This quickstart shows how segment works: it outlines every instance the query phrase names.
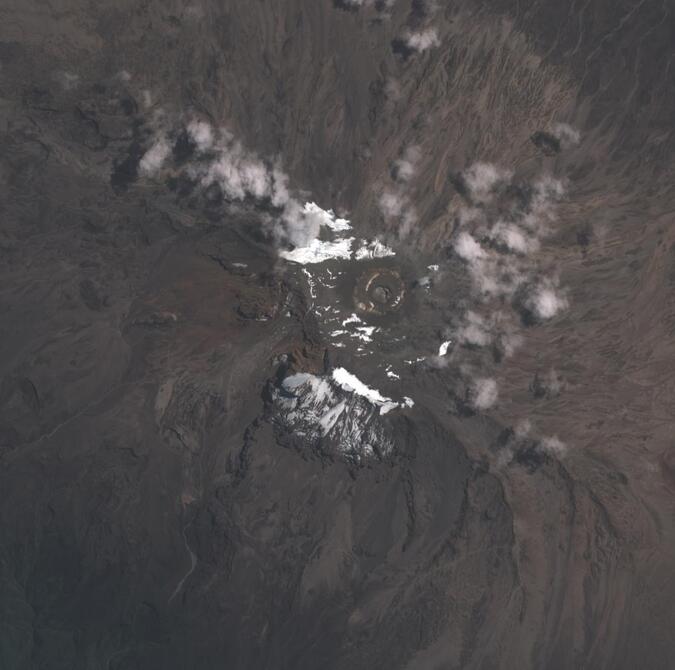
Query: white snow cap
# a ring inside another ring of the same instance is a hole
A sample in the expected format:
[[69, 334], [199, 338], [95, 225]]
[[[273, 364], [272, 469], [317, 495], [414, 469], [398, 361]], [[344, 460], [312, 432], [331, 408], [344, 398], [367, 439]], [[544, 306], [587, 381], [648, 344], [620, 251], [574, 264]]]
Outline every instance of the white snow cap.
[[412, 407], [415, 403], [409, 398], [405, 397], [403, 403], [398, 403], [384, 396], [377, 390], [369, 387], [344, 368], [338, 367], [333, 370], [332, 375], [334, 381], [339, 384], [342, 389], [346, 391], [355, 393], [366, 398], [372, 403], [380, 407], [380, 413], [385, 414], [394, 409], [400, 407]]

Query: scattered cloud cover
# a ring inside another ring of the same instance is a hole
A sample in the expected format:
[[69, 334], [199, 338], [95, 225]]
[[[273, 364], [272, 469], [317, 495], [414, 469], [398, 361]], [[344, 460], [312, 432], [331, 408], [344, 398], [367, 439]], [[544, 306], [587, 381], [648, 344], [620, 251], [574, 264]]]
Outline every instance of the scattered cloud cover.
[[579, 144], [581, 137], [580, 132], [569, 124], [562, 122], [560, 122], [553, 125], [552, 129], [552, 133], [559, 141], [562, 147], [570, 147]]
[[[272, 234], [280, 245], [310, 248], [307, 256], [326, 257], [342, 256], [351, 252], [351, 240], [341, 240], [333, 242], [321, 242], [317, 240], [321, 227], [325, 225], [333, 231], [343, 231], [351, 228], [346, 220], [337, 218], [332, 211], [322, 209], [313, 203], [304, 203], [293, 196], [289, 187], [289, 179], [278, 160], [274, 162], [260, 158], [256, 153], [248, 150], [226, 129], [213, 127], [208, 121], [193, 118], [186, 124], [184, 129], [194, 146], [195, 154], [186, 169], [186, 174], [204, 189], [217, 185], [225, 198], [231, 202], [249, 200], [276, 209], [277, 213], [268, 217], [273, 223]], [[139, 162], [141, 176], [150, 177], [156, 175], [172, 155], [173, 145], [168, 132], [162, 130]], [[304, 252], [298, 251], [298, 258]]]
[[407, 147], [402, 157], [394, 161], [393, 170], [393, 175], [396, 180], [403, 182], [407, 182], [415, 176], [419, 162], [421, 158], [421, 151], [420, 147], [416, 145]]
[[541, 397], [552, 398], [556, 397], [564, 390], [565, 382], [555, 369], [551, 368], [547, 373], [542, 375], [537, 372], [530, 386], [531, 391], [536, 398], [543, 398]]
[[498, 387], [496, 381], [491, 378], [478, 378], [474, 380], [470, 390], [470, 401], [472, 406], [478, 410], [484, 410], [488, 409], [494, 405], [498, 398]]
[[395, 225], [401, 238], [406, 237], [411, 231], [418, 219], [416, 211], [405, 192], [400, 188], [395, 190], [391, 189], [385, 189], [380, 196], [378, 202], [379, 208], [386, 221]]
[[[432, 358], [429, 363], [438, 368], [462, 360], [462, 348], [478, 349], [488, 348], [496, 361], [514, 354], [522, 344], [522, 324], [552, 319], [568, 307], [568, 300], [555, 275], [544, 275], [541, 269], [538, 253], [556, 218], [556, 205], [565, 196], [565, 186], [560, 180], [544, 175], [527, 182], [515, 182], [513, 172], [485, 162], [470, 165], [458, 178], [458, 190], [466, 203], [457, 208], [455, 221], [456, 227], [451, 243], [454, 252], [466, 265], [473, 289], [464, 312], [454, 320], [444, 334], [456, 344], [450, 356]], [[472, 366], [460, 365], [460, 373], [468, 382], [467, 401], [478, 411], [494, 406], [498, 396], [497, 382], [489, 375], [476, 373]], [[556, 438], [547, 438], [540, 448], [557, 455], [564, 453], [564, 445]], [[535, 394], [541, 394], [542, 382], [538, 381]], [[519, 428], [524, 435], [529, 429], [524, 425]]]
[[566, 298], [560, 291], [553, 280], [549, 279], [543, 279], [530, 294], [527, 299], [526, 304], [538, 319], [543, 320], [551, 319], [568, 306], [568, 302]]
[[171, 145], [165, 135], [162, 135], [157, 138], [146, 152], [141, 159], [139, 166], [141, 174], [145, 176], [153, 176], [161, 169], [171, 153]]
[[538, 238], [529, 234], [515, 223], [509, 223], [499, 220], [490, 230], [488, 234], [493, 241], [503, 244], [510, 251], [518, 254], [525, 255], [536, 252], [540, 246], [540, 242]]
[[65, 71], [62, 71], [55, 74], [54, 77], [60, 84], [64, 90], [68, 91], [74, 89], [78, 86], [80, 82], [80, 78], [77, 74]]
[[503, 170], [492, 164], [484, 162], [477, 162], [472, 165], [462, 173], [463, 182], [472, 201], [476, 203], [486, 203], [492, 196], [494, 191], [498, 185], [508, 182], [512, 178], [512, 173], [507, 170]]
[[511, 356], [521, 344], [522, 338], [511, 315], [501, 310], [492, 310], [486, 317], [473, 310], [469, 309], [465, 312], [457, 326], [451, 331], [454, 339], [460, 344], [467, 346], [481, 348], [490, 346], [495, 347], [505, 356]]
[[539, 447], [542, 451], [550, 455], [560, 458], [566, 455], [567, 451], [567, 446], [556, 436], [552, 436], [550, 437], [545, 437], [540, 440]]
[[461, 231], [454, 242], [454, 248], [459, 256], [471, 264], [476, 262], [485, 258], [487, 254], [481, 246], [468, 232]]
[[459, 230], [456, 234], [453, 243], [454, 252], [467, 263], [475, 288], [484, 299], [501, 297], [511, 299], [524, 287], [528, 292], [523, 304], [539, 319], [550, 319], [567, 306], [567, 301], [553, 279], [533, 280], [538, 263], [531, 257], [540, 249], [542, 239], [550, 232], [550, 225], [555, 219], [555, 204], [563, 197], [565, 190], [561, 181], [546, 175], [519, 189], [525, 204], [509, 208], [494, 220], [490, 208], [512, 182], [512, 173], [487, 163], [474, 163], [460, 177], [472, 206], [459, 208], [458, 216]]
[[531, 452], [543, 454], [549, 457], [560, 459], [564, 458], [568, 452], [568, 446], [555, 435], [541, 435], [534, 427], [529, 417], [518, 421], [513, 428], [511, 434], [497, 455], [497, 467], [504, 467], [510, 464], [518, 454], [527, 454]]
[[440, 45], [440, 41], [437, 30], [433, 26], [419, 31], [411, 31], [406, 34], [404, 38], [404, 41], [407, 47], [417, 52], [421, 52]]
[[192, 120], [187, 124], [187, 132], [199, 151], [204, 152], [208, 150], [213, 146], [214, 140], [214, 133], [210, 124], [204, 121]]

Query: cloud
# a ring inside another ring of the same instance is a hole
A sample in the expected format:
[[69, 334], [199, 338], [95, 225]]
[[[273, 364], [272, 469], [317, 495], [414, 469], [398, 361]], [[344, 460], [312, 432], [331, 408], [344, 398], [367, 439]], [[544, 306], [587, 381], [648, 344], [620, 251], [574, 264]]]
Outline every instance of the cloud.
[[523, 439], [527, 437], [530, 433], [532, 429], [532, 424], [530, 420], [526, 418], [518, 421], [514, 428], [515, 437], [519, 439]]
[[376, 0], [333, 0], [333, 4], [340, 9], [353, 10], [362, 7], [368, 7], [375, 5], [378, 10], [386, 9], [390, 8], [394, 5], [396, 0], [380, 0], [379, 2]]
[[492, 312], [486, 318], [472, 310], [468, 310], [464, 315], [460, 324], [452, 333], [453, 338], [462, 345], [473, 347], [496, 347], [504, 356], [512, 356], [521, 343], [522, 339], [512, 318], [507, 314], [499, 310]]
[[496, 381], [491, 378], [479, 378], [473, 381], [470, 391], [470, 402], [475, 409], [481, 410], [485, 410], [493, 406], [496, 402], [498, 398], [498, 389]]
[[380, 196], [378, 200], [378, 206], [386, 221], [397, 224], [399, 236], [403, 238], [409, 234], [417, 221], [417, 214], [415, 209], [402, 189], [395, 190], [385, 189]]
[[61, 85], [64, 90], [71, 90], [75, 88], [79, 85], [80, 81], [79, 75], [65, 71], [57, 73], [54, 77]]
[[395, 218], [400, 216], [406, 204], [406, 199], [402, 194], [389, 191], [384, 191], [379, 198], [379, 207], [385, 218]]
[[541, 320], [547, 320], [552, 318], [557, 314], [568, 306], [568, 302], [565, 296], [561, 294], [552, 280], [548, 279], [544, 279], [530, 294], [526, 301], [526, 306], [532, 311], [535, 316]]
[[486, 253], [479, 243], [467, 232], [460, 232], [454, 243], [454, 249], [459, 256], [470, 263], [470, 264], [486, 257]]
[[510, 181], [512, 175], [511, 171], [501, 169], [490, 163], [478, 162], [472, 165], [462, 173], [462, 180], [467, 190], [467, 194], [474, 203], [485, 203], [491, 200], [494, 191], [498, 185]]
[[[514, 207], [506, 190], [501, 187], [511, 184], [512, 173], [489, 163], [475, 163], [461, 174], [467, 197], [475, 204], [471, 207], [460, 207], [456, 216], [460, 229], [453, 242], [453, 247], [458, 256], [467, 262], [474, 285], [484, 298], [499, 297], [513, 298], [517, 291], [529, 282], [536, 268], [536, 262], [532, 257], [540, 248], [543, 237], [549, 232], [550, 224], [555, 218], [555, 205], [566, 192], [563, 182], [549, 176], [542, 176], [531, 184], [517, 187], [525, 200], [523, 205]], [[550, 284], [536, 284], [535, 292], [529, 299], [528, 309], [540, 318], [551, 318], [543, 315], [555, 313], [567, 305], [565, 298]], [[490, 221], [492, 208], [501, 204], [499, 198], [506, 195], [507, 199], [503, 206], [507, 211], [494, 222]]]
[[530, 199], [527, 210], [520, 220], [522, 226], [537, 236], [542, 237], [548, 234], [550, 223], [555, 220], [555, 206], [565, 194], [565, 186], [562, 181], [549, 176], [544, 176], [535, 181], [532, 186]]
[[456, 237], [453, 247], [458, 256], [467, 262], [474, 285], [481, 294], [494, 297], [513, 295], [526, 278], [517, 260], [504, 257], [492, 251], [488, 252], [472, 235], [465, 231], [461, 231]]
[[543, 437], [539, 444], [539, 449], [548, 455], [555, 456], [559, 458], [564, 457], [566, 454], [568, 449], [566, 444], [561, 441], [557, 436]]
[[203, 121], [193, 120], [188, 124], [187, 129], [188, 134], [196, 146], [199, 151], [204, 152], [208, 150], [213, 146], [214, 140], [214, 133], [210, 124]]
[[563, 147], [573, 146], [579, 144], [581, 137], [580, 132], [567, 123], [559, 122], [552, 127], [552, 133], [559, 141]]
[[535, 252], [540, 248], [540, 243], [538, 238], [529, 234], [517, 225], [513, 223], [508, 223], [500, 220], [493, 226], [489, 232], [489, 237], [494, 240], [504, 245], [508, 250], [518, 254], [527, 255]]
[[[228, 202], [250, 200], [263, 207], [273, 208], [272, 213], [262, 215], [263, 219], [272, 224], [271, 232], [278, 244], [305, 247], [318, 237], [322, 225], [336, 226], [349, 227], [347, 222], [313, 205], [308, 207], [293, 196], [289, 186], [289, 178], [282, 168], [279, 160], [273, 161], [263, 159], [254, 152], [248, 150], [227, 129], [214, 127], [204, 120], [192, 119], [185, 125], [185, 131], [197, 149], [193, 159], [185, 168], [187, 175], [205, 190], [216, 184]], [[167, 133], [163, 131], [156, 138], [150, 148], [141, 159], [139, 167], [142, 176], [154, 176], [170, 157], [173, 149]]]
[[272, 195], [272, 184], [270, 171], [265, 164], [254, 155], [244, 150], [240, 143], [236, 141], [222, 141], [218, 148], [218, 156], [208, 167], [202, 179], [203, 186], [207, 186], [216, 182], [230, 200], [243, 200], [249, 196], [259, 200]]
[[159, 171], [171, 153], [171, 146], [166, 137], [162, 135], [156, 139], [149, 149], [142, 157], [139, 165], [141, 173], [146, 176], [151, 176]]
[[273, 206], [278, 207], [282, 207], [291, 200], [288, 186], [289, 178], [283, 171], [278, 163], [274, 165], [272, 172], [272, 186], [271, 201]]
[[451, 331], [452, 338], [462, 345], [481, 348], [491, 346], [495, 346], [504, 356], [511, 356], [522, 342], [522, 338], [517, 331], [514, 321], [509, 315], [499, 310], [491, 312], [487, 318], [472, 310], [467, 310], [461, 320], [460, 325]]
[[436, 28], [428, 28], [426, 29], [407, 33], [404, 39], [406, 46], [411, 49], [418, 52], [422, 52], [430, 48], [435, 47], [440, 45], [440, 40]]
[[399, 237], [404, 238], [409, 235], [418, 220], [417, 212], [407, 192], [408, 188], [407, 183], [416, 174], [417, 164], [421, 157], [420, 147], [412, 145], [405, 149], [402, 157], [393, 162], [391, 170], [391, 177], [398, 183], [394, 186], [385, 188], [381, 193], [378, 199], [378, 206], [386, 221], [397, 226]]
[[534, 377], [530, 385], [530, 390], [535, 398], [553, 398], [558, 396], [563, 390], [565, 385], [564, 381], [560, 376], [555, 369], [551, 369], [543, 376], [537, 372]]
[[402, 182], [408, 182], [416, 173], [418, 164], [421, 157], [421, 151], [419, 147], [415, 145], [406, 148], [403, 156], [394, 162], [393, 171], [394, 178]]
[[455, 336], [460, 343], [481, 347], [489, 345], [492, 341], [492, 336], [484, 319], [478, 314], [470, 310], [464, 315], [464, 324], [456, 331]]
[[518, 421], [510, 432], [506, 436], [506, 442], [502, 446], [496, 462], [498, 467], [503, 467], [512, 462], [516, 454], [526, 454], [534, 452], [557, 458], [563, 458], [567, 454], [568, 446], [556, 436], [541, 436], [534, 428], [530, 419], [526, 418]]

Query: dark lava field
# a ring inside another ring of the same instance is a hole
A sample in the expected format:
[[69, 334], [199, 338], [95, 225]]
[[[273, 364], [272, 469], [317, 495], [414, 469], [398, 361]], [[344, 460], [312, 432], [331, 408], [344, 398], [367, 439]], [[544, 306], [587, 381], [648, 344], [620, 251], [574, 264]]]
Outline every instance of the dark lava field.
[[0, 0], [0, 670], [672, 670], [675, 657], [675, 6], [668, 0], [44, 0]]

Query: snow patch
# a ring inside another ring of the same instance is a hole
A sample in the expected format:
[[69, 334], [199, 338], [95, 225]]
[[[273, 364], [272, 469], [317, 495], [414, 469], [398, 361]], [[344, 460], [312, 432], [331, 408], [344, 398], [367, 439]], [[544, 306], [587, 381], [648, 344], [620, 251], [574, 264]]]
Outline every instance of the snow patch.
[[312, 264], [321, 263], [331, 259], [351, 259], [351, 249], [354, 238], [345, 238], [332, 241], [324, 241], [317, 239], [312, 240], [307, 246], [302, 247], [298, 247], [290, 251], [286, 250], [280, 252], [280, 256], [289, 261], [301, 264]]
[[360, 260], [376, 258], [382, 258], [396, 255], [395, 252], [389, 247], [378, 240], [374, 240], [367, 243], [363, 243], [361, 247], [355, 251], [355, 256], [356, 260]]
[[377, 390], [369, 387], [344, 368], [339, 367], [334, 369], [332, 375], [333, 380], [345, 391], [354, 393], [366, 398], [370, 402], [380, 408], [380, 414], [384, 415], [390, 411], [399, 407], [412, 407], [415, 403], [410, 399], [406, 397], [403, 403], [398, 403], [384, 396]]

